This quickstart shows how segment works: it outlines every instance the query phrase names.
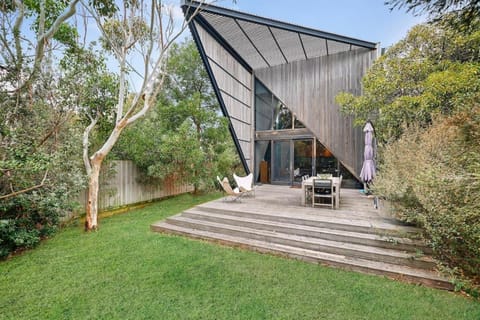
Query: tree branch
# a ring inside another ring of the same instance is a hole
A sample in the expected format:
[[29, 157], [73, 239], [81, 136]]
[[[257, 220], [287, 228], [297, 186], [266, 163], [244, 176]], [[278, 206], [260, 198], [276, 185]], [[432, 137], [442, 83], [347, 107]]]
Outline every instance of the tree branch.
[[42, 188], [45, 184], [46, 179], [48, 174], [48, 170], [46, 170], [45, 174], [40, 184], [24, 189], [19, 191], [13, 192], [9, 194], [0, 196], [0, 200], [2, 200], [14, 197], [27, 192], [37, 189]]
[[66, 10], [57, 18], [49, 29], [38, 37], [37, 44], [35, 52], [34, 63], [31, 73], [29, 77], [25, 82], [18, 86], [17, 91], [29, 84], [35, 77], [39, 69], [44, 56], [45, 50], [45, 45], [49, 39], [51, 39], [55, 33], [65, 21], [75, 14], [76, 10], [76, 5], [81, 0], [72, 0], [69, 4]]
[[[140, 95], [137, 94], [132, 104], [127, 112], [125, 113], [126, 125], [129, 125], [145, 115], [153, 103], [152, 99], [155, 99], [162, 86], [165, 79], [165, 75], [161, 70], [169, 48], [187, 27], [195, 15], [200, 11], [202, 6], [197, 7], [192, 15], [189, 19], [185, 19], [179, 31], [172, 36], [173, 32], [173, 27], [170, 25], [173, 20], [170, 12], [166, 33], [168, 34], [164, 37], [164, 33], [161, 29], [160, 36], [160, 42], [161, 49], [160, 56], [153, 68], [151, 74], [145, 77], [143, 86], [141, 91], [145, 93], [141, 95], [144, 100], [142, 109], [132, 115], [139, 101]], [[163, 28], [160, 9], [158, 10], [160, 28]], [[204, 0], [200, 3], [203, 4]]]

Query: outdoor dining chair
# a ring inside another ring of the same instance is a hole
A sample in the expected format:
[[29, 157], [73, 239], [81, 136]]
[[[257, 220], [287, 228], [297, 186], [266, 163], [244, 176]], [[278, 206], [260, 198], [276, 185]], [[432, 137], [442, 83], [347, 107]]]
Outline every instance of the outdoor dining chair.
[[314, 178], [312, 185], [312, 207], [319, 206], [328, 206], [334, 209], [334, 202], [335, 196], [333, 188], [332, 179], [324, 179]]
[[[312, 201], [312, 187], [310, 186], [305, 186], [304, 190], [305, 192], [305, 201], [304, 205]], [[311, 177], [309, 175], [306, 175], [302, 176], [302, 184], [304, 184], [306, 180], [307, 180]]]

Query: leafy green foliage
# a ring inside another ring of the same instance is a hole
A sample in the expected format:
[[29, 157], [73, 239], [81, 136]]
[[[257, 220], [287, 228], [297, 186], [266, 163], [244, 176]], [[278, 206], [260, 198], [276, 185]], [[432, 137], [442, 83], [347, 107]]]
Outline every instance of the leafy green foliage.
[[94, 7], [97, 12], [102, 16], [107, 17], [112, 17], [114, 13], [118, 11], [118, 8], [115, 2], [115, 0], [89, 0], [88, 2], [90, 6]]
[[172, 46], [166, 69], [169, 75], [159, 98], [159, 103], [156, 108], [147, 118], [127, 130], [120, 140], [115, 152], [119, 157], [133, 160], [150, 177], [159, 179], [164, 181], [170, 179], [184, 183], [192, 183], [197, 189], [212, 187], [217, 174], [226, 174], [238, 161], [228, 132], [227, 120], [221, 117], [208, 77], [201, 62], [193, 41]]
[[1, 135], [0, 154], [0, 167], [2, 171], [0, 179], [0, 195], [6, 195], [31, 188], [30, 192], [20, 193], [16, 196], [0, 200], [0, 220], [4, 222], [0, 234], [0, 244], [1, 258], [7, 255], [12, 251], [26, 247], [32, 247], [43, 238], [49, 236], [56, 230], [60, 218], [72, 210], [72, 201], [78, 194], [79, 190], [83, 184], [83, 175], [80, 164], [77, 159], [81, 153], [74, 140], [79, 138], [77, 129], [62, 116], [62, 112], [44, 104], [41, 95], [36, 95], [37, 102], [31, 105], [27, 109], [19, 108], [19, 110], [25, 110], [27, 114], [18, 113], [13, 119], [0, 111], [0, 117], [14, 122], [18, 127], [5, 126], [3, 131], [6, 135]]
[[92, 48], [75, 48], [68, 51], [64, 57], [60, 62], [60, 68], [62, 75], [60, 82], [62, 93], [76, 111], [80, 125], [84, 127], [88, 126], [92, 121], [97, 120], [95, 128], [91, 133], [89, 141], [92, 148], [96, 148], [101, 145], [113, 129], [114, 123], [115, 113], [119, 83], [118, 77], [107, 70], [105, 59], [102, 52], [97, 52]]
[[454, 20], [455, 24], [453, 26], [462, 29], [468, 28], [480, 15], [480, 0], [388, 0], [384, 3], [392, 9], [398, 8], [400, 9], [405, 7], [407, 12], [412, 12], [415, 14], [419, 14], [426, 13], [433, 17], [436, 20], [446, 19]]
[[149, 36], [147, 23], [143, 19], [143, 17], [133, 17], [125, 21], [121, 21], [114, 19], [110, 19], [105, 22], [103, 27], [107, 36], [100, 39], [102, 46], [107, 50], [117, 51], [123, 48], [131, 49], [134, 43], [143, 41]]
[[432, 24], [415, 26], [409, 33], [406, 38], [388, 50], [374, 65], [363, 80], [364, 94], [358, 97], [343, 93], [336, 98], [345, 112], [356, 115], [358, 125], [370, 118], [375, 124], [377, 137], [380, 143], [378, 161], [379, 172], [373, 186], [374, 192], [392, 202], [395, 214], [400, 218], [423, 227], [437, 257], [456, 275], [480, 282], [480, 163], [479, 116], [480, 82], [480, 21], [477, 16], [462, 32], [452, 26], [453, 16], [448, 16]]
[[[55, 20], [62, 15], [70, 2], [61, 0], [33, 1], [22, 1], [25, 7], [24, 24], [16, 31], [8, 21], [14, 21], [19, 9], [15, 4], [9, 4], [1, 10], [3, 21], [1, 31], [5, 46], [11, 48], [1, 54], [2, 73], [0, 79], [0, 162], [0, 218], [2, 222], [0, 244], [1, 256], [5, 257], [11, 252], [34, 246], [43, 238], [50, 236], [57, 228], [62, 217], [71, 212], [80, 190], [84, 187], [85, 182], [81, 159], [81, 141], [80, 114], [111, 116], [111, 92], [115, 90], [117, 81], [105, 72], [105, 62], [92, 52], [77, 46], [77, 29], [65, 23], [40, 45], [48, 52], [54, 48], [58, 50], [55, 55], [39, 55], [39, 68], [35, 70], [31, 52], [36, 44], [30, 40], [33, 36], [21, 34], [29, 28], [37, 37], [53, 25]], [[41, 12], [45, 12], [45, 20], [41, 16]], [[16, 88], [18, 82], [25, 83]], [[17, 39], [19, 45], [13, 45]], [[59, 42], [65, 46], [58, 46]]]
[[480, 279], [480, 199], [480, 109], [478, 105], [472, 109], [456, 113], [452, 116], [435, 119], [431, 127], [425, 130], [411, 128], [396, 142], [388, 146], [383, 153], [383, 163], [380, 167], [380, 173], [374, 185], [375, 192], [384, 196], [393, 203], [396, 212], [402, 219], [422, 226], [437, 256], [446, 264], [460, 273], [474, 279]]
[[[24, 0], [23, 3], [26, 9], [26, 17], [32, 17], [34, 21], [30, 28], [37, 34], [42, 30], [40, 29], [47, 30], [51, 27], [58, 16], [62, 14], [69, 4], [70, 1], [62, 0], [47, 0], [43, 2], [35, 0]], [[78, 31], [75, 26], [73, 26], [67, 23], [63, 23], [58, 30], [53, 36], [53, 39], [68, 46], [76, 46], [76, 40], [78, 36]], [[41, 14], [42, 8], [43, 6], [44, 20], [41, 19]]]
[[358, 97], [348, 93], [343, 93], [337, 96], [337, 102], [341, 105], [344, 112], [355, 115], [357, 124], [361, 125], [368, 119], [374, 119], [378, 138], [381, 144], [397, 140], [403, 134], [403, 129], [413, 122], [425, 128], [430, 124], [435, 114], [450, 114], [461, 108], [480, 92], [480, 52], [478, 48], [480, 44], [480, 24], [477, 32], [467, 35], [462, 35], [441, 24], [433, 25], [419, 25], [412, 28], [407, 37], [388, 50], [385, 55], [379, 58], [363, 79], [363, 95]]

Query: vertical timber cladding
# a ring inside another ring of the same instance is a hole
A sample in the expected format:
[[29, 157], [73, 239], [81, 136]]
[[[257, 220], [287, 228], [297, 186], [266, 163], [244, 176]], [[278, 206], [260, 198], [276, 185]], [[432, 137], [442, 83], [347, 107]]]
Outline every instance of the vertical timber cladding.
[[358, 49], [331, 55], [324, 56], [263, 69], [255, 70], [255, 76], [267, 86], [314, 134], [322, 144], [326, 146], [348, 170], [358, 178], [362, 167], [364, 142], [362, 128], [353, 126], [353, 118], [341, 113], [339, 107], [335, 102], [335, 96], [341, 92], [349, 92], [357, 95], [361, 94], [361, 79], [376, 58], [376, 50]]
[[201, 41], [208, 59], [209, 64], [220, 90], [221, 95], [227, 109], [229, 118], [231, 122], [242, 150], [243, 155], [249, 166], [250, 171], [253, 171], [252, 162], [252, 88], [251, 78], [253, 76], [235, 59], [213, 38], [199, 24], [195, 23]]

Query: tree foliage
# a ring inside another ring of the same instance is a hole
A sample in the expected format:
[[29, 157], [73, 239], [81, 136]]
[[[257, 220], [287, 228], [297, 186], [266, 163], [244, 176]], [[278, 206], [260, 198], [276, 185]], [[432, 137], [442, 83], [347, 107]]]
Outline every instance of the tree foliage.
[[378, 160], [378, 173], [373, 185], [374, 192], [391, 203], [397, 216], [404, 220], [418, 225], [424, 228], [426, 238], [430, 243], [437, 258], [457, 276], [466, 276], [478, 282], [480, 276], [479, 261], [480, 235], [480, 142], [479, 138], [480, 126], [480, 26], [478, 17], [462, 32], [458, 32], [446, 18], [433, 23], [414, 27], [403, 40], [392, 47], [376, 62], [363, 79], [364, 92], [358, 97], [344, 93], [336, 97], [344, 111], [356, 115], [358, 124], [362, 124], [367, 119], [373, 120], [380, 145]]
[[435, 118], [432, 125], [426, 130], [413, 126], [406, 131], [402, 138], [386, 147], [383, 152], [381, 170], [374, 184], [374, 191], [390, 200], [398, 217], [406, 221], [414, 223], [424, 228], [426, 235], [438, 258], [458, 274], [480, 281], [480, 198], [480, 107], [478, 103], [451, 116], [442, 116]]
[[471, 25], [480, 15], [480, 0], [386, 0], [384, 3], [392, 9], [399, 9], [406, 8], [406, 12], [411, 12], [415, 14], [421, 14], [426, 13], [430, 15], [434, 20], [438, 21], [442, 19], [447, 20], [454, 26], [464, 30], [469, 29]]
[[5, 257], [11, 252], [23, 247], [30, 247], [38, 243], [40, 239], [49, 235], [57, 228], [60, 218], [72, 210], [72, 198], [77, 196], [83, 184], [83, 174], [78, 159], [81, 149], [76, 145], [81, 133], [74, 124], [74, 112], [63, 89], [53, 53], [55, 49], [72, 47], [72, 39], [66, 40], [64, 36], [75, 39], [75, 30], [65, 22], [74, 14], [76, 1], [12, 1], [0, 5], [0, 170], [0, 257]]
[[368, 119], [375, 119], [375, 123], [379, 141], [385, 143], [394, 141], [402, 135], [403, 129], [413, 122], [425, 128], [431, 123], [433, 114], [450, 114], [466, 105], [474, 99], [480, 91], [480, 49], [480, 24], [477, 23], [477, 30], [467, 35], [457, 33], [448, 26], [438, 23], [431, 25], [427, 24], [415, 26], [403, 40], [387, 50], [385, 54], [378, 59], [362, 80], [363, 88], [363, 94], [357, 97], [347, 93], [343, 93], [337, 96], [337, 102], [341, 105], [344, 112], [355, 115], [357, 124], [362, 124]]
[[180, 183], [192, 183], [196, 188], [212, 186], [216, 175], [228, 171], [238, 161], [228, 132], [227, 121], [220, 116], [219, 109], [206, 72], [201, 62], [199, 54], [192, 40], [172, 46], [166, 69], [169, 75], [160, 94], [159, 102], [151, 115], [128, 130], [119, 143], [115, 153], [123, 158], [132, 159], [150, 177], [161, 179], [174, 179]]

